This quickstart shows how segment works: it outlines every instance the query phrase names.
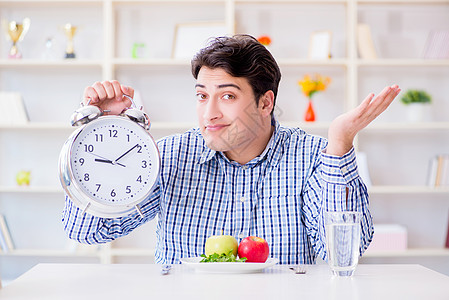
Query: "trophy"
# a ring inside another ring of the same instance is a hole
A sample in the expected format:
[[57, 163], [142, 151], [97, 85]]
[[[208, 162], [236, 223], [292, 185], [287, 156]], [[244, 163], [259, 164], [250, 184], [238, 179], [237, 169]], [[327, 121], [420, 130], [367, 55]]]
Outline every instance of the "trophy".
[[9, 52], [8, 57], [8, 58], [13, 59], [18, 59], [22, 58], [22, 56], [17, 47], [17, 42], [23, 40], [24, 37], [28, 30], [30, 26], [30, 20], [29, 18], [25, 18], [21, 24], [14, 21], [9, 22], [5, 20], [3, 21], [3, 25], [6, 29], [7, 34], [7, 38], [12, 40], [13, 44]]
[[77, 27], [69, 23], [67, 23], [63, 28], [66, 35], [68, 39], [68, 43], [67, 44], [65, 58], [67, 59], [76, 58], [76, 56], [74, 52], [73, 39], [77, 29]]

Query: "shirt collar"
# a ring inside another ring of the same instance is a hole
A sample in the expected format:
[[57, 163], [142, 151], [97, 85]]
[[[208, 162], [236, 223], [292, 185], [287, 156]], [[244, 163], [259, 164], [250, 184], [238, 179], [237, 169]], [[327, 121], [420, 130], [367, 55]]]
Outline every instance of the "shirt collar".
[[[262, 153], [258, 156], [253, 159], [245, 165], [255, 166], [258, 163], [266, 158], [270, 152], [271, 149], [275, 147], [279, 138], [279, 133], [280, 125], [278, 121], [273, 116], [272, 123], [275, 127], [274, 131], [266, 147]], [[222, 152], [218, 152], [209, 148], [209, 147], [205, 146], [203, 151], [198, 160], [198, 164], [202, 164], [210, 160], [216, 156], [221, 156], [221, 158], [230, 163], [235, 164], [235, 162], [231, 162]]]

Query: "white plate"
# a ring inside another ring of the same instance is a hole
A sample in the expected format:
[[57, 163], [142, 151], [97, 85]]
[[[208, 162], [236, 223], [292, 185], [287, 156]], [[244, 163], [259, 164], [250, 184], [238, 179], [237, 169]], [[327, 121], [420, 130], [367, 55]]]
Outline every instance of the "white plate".
[[268, 258], [265, 263], [234, 262], [211, 262], [199, 263], [204, 257], [191, 257], [189, 258], [181, 258], [181, 262], [187, 266], [194, 269], [199, 272], [218, 273], [250, 273], [262, 271], [264, 269], [275, 265], [279, 262], [277, 258]]

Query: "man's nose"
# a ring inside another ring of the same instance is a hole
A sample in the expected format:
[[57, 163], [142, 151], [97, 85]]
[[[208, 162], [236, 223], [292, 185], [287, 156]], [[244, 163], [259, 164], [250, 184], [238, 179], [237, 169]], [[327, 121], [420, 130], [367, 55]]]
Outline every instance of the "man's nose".
[[205, 105], [206, 105], [203, 116], [205, 120], [213, 120], [218, 119], [222, 117], [222, 114], [219, 105], [218, 101], [214, 99], [210, 99]]

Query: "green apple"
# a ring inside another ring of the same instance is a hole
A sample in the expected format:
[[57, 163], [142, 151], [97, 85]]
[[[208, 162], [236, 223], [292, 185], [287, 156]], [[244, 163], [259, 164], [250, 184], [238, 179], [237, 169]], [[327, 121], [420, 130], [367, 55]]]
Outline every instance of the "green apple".
[[31, 172], [29, 171], [20, 170], [16, 175], [16, 181], [19, 186], [25, 185], [29, 185], [30, 183]]
[[216, 235], [208, 238], [205, 245], [205, 251], [206, 257], [215, 253], [220, 254], [229, 254], [230, 250], [236, 257], [238, 248], [238, 243], [236, 239], [232, 236], [228, 235]]

